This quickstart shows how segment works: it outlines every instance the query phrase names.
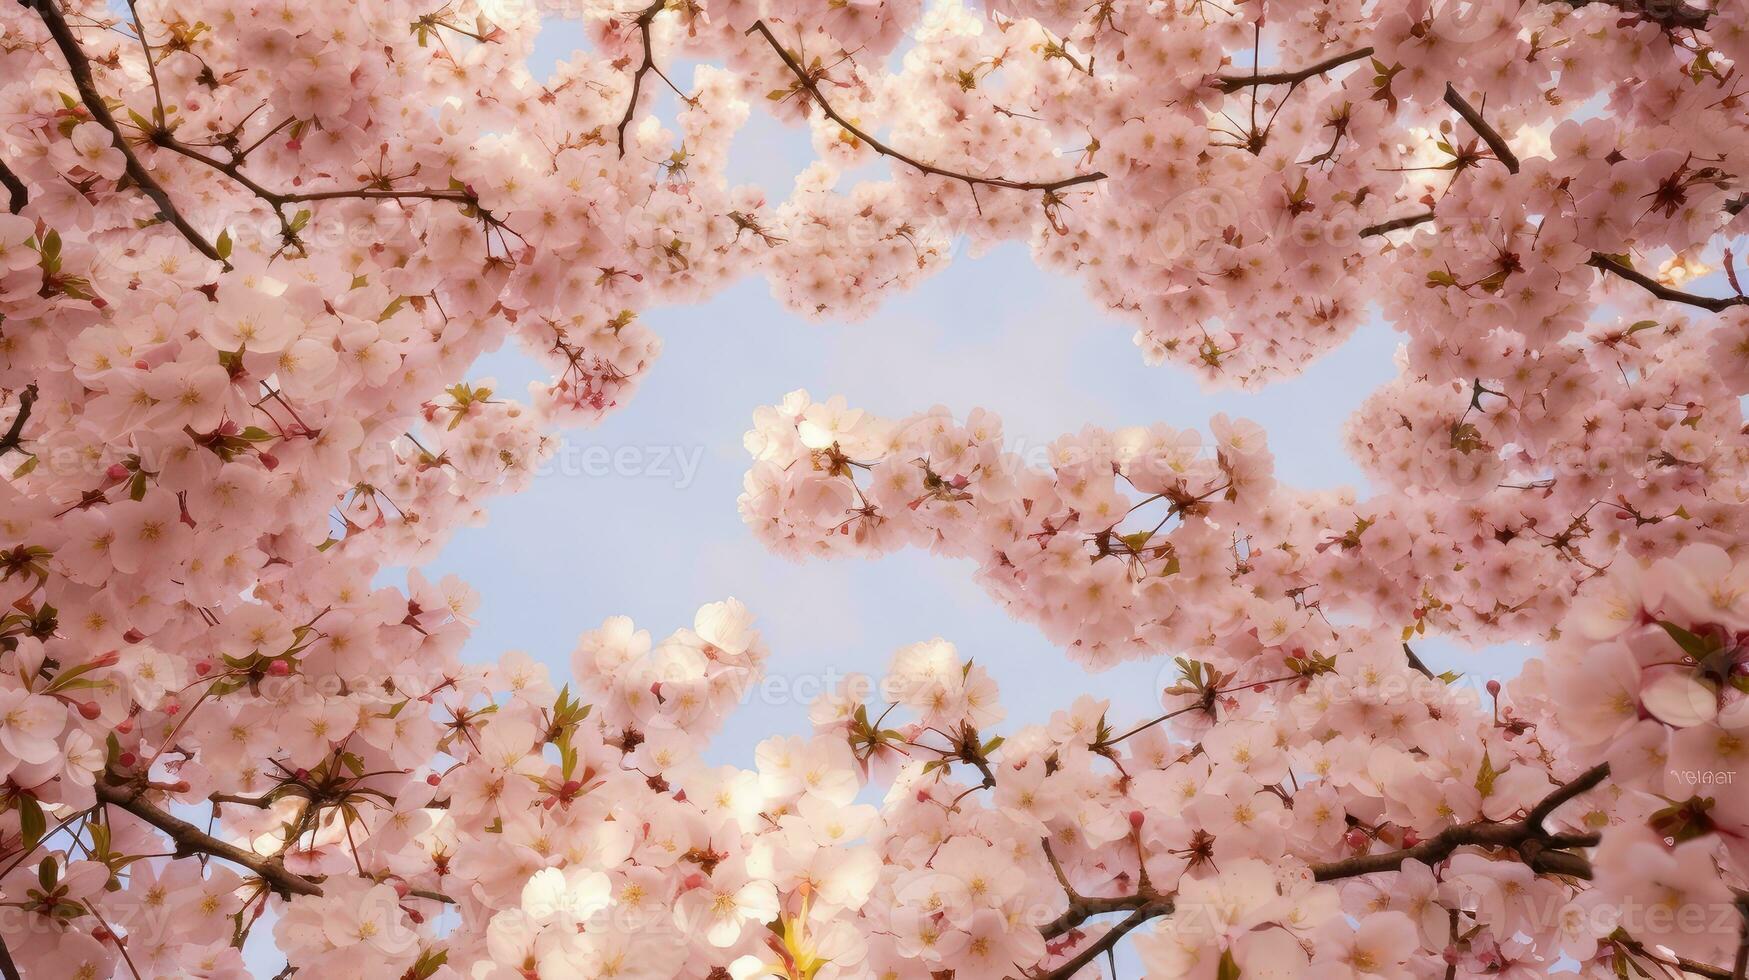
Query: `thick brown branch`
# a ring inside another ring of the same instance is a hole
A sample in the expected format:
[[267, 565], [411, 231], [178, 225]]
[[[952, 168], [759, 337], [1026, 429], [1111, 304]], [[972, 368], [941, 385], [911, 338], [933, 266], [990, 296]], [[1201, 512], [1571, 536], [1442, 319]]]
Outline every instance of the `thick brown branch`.
[[[201, 854], [217, 857], [247, 869], [283, 896], [298, 895], [321, 896], [320, 877], [311, 878], [289, 871], [278, 856], [265, 856], [240, 848], [214, 837], [147, 800], [137, 788], [111, 785], [100, 781], [94, 786], [99, 802], [123, 809], [166, 834], [175, 843], [177, 856]], [[426, 889], [410, 889], [404, 893], [409, 896], [454, 905], [454, 900], [443, 893]]]
[[[1596, 834], [1549, 833], [1542, 825], [1559, 807], [1601, 784], [1610, 775], [1607, 762], [1589, 770], [1555, 790], [1529, 810], [1523, 819], [1508, 823], [1475, 822], [1452, 827], [1413, 847], [1313, 865], [1311, 869], [1319, 882], [1399, 870], [1405, 860], [1433, 865], [1449, 857], [1458, 847], [1469, 845], [1513, 849], [1534, 872], [1590, 879], [1592, 869], [1584, 856], [1566, 852], [1566, 848], [1594, 846], [1600, 841]], [[1146, 891], [1134, 895], [1108, 898], [1079, 896], [1070, 886], [1047, 842], [1044, 850], [1069, 899], [1069, 910], [1040, 928], [1041, 936], [1048, 940], [1067, 934], [1093, 916], [1124, 911], [1133, 913], [1095, 943], [1064, 967], [1044, 975], [1040, 980], [1064, 980], [1145, 920], [1173, 913], [1172, 897]]]
[[206, 257], [229, 267], [216, 248], [183, 217], [163, 187], [141, 163], [122, 134], [104, 99], [95, 86], [90, 64], [71, 29], [56, 7], [55, 0], [33, 0], [33, 5], [68, 63], [70, 74], [85, 106], [95, 121], [110, 133], [114, 145], [124, 157], [126, 173], [158, 207], [160, 217], [179, 231], [185, 239]]
[[999, 177], [981, 177], [949, 170], [918, 160], [881, 142], [838, 113], [824, 96], [812, 75], [780, 42], [762, 21], [756, 21], [746, 34], [759, 33], [765, 38], [797, 80], [798, 85], [824, 113], [846, 131], [882, 155], [898, 160], [926, 174], [962, 181], [969, 185], [982, 185], [1007, 189], [1052, 192], [1078, 185], [1105, 180], [1107, 175], [1097, 171], [1049, 181], [1017, 181]]
[[1445, 90], [1444, 101], [1460, 115], [1487, 144], [1494, 155], [1512, 174], [1518, 174], [1520, 167], [1519, 160], [1499, 132], [1486, 122], [1481, 113], [1459, 94], [1449, 82]]
[[644, 77], [655, 68], [655, 62], [651, 26], [654, 19], [666, 6], [667, 0], [656, 0], [638, 14], [635, 24], [641, 39], [643, 53], [641, 62], [634, 73], [631, 93], [624, 115], [616, 128], [619, 154], [623, 158], [625, 151], [625, 133], [635, 114], [639, 100]]
[[22, 980], [21, 976], [16, 965], [13, 960], [3, 938], [0, 938], [0, 976], [7, 980]]
[[1470, 823], [1453, 826], [1412, 847], [1372, 854], [1312, 866], [1317, 881], [1328, 881], [1399, 869], [1403, 862], [1411, 860], [1430, 865], [1448, 858], [1457, 848], [1468, 845], [1514, 849], [1534, 871], [1590, 878], [1590, 866], [1581, 856], [1561, 853], [1555, 848], [1596, 845], [1595, 835], [1549, 834], [1541, 825], [1555, 809], [1582, 793], [1595, 788], [1608, 776], [1610, 770], [1607, 763], [1594, 767], [1558, 789], [1534, 807], [1522, 820], [1510, 823]]
[[1361, 237], [1372, 237], [1386, 234], [1390, 232], [1416, 226], [1434, 220], [1436, 216], [1432, 211], [1417, 214], [1404, 216], [1361, 228], [1357, 234]]
[[1366, 47], [1331, 57], [1312, 65], [1296, 70], [1286, 70], [1246, 75], [1218, 75], [1219, 88], [1224, 92], [1231, 93], [1247, 88], [1285, 84], [1296, 85], [1312, 77], [1356, 61], [1371, 57], [1374, 53], [1373, 47]]
[[19, 392], [17, 411], [5, 434], [0, 437], [0, 457], [21, 446], [23, 429], [30, 416], [34, 404], [38, 396], [36, 384], [31, 383]]
[[1594, 252], [1588, 263], [1593, 267], [1639, 285], [1659, 299], [1690, 305], [1717, 313], [1736, 306], [1749, 305], [1749, 297], [1742, 296], [1724, 297], [1706, 297], [1673, 289], [1638, 271], [1615, 258]]
[[1639, 16], [1669, 29], [1682, 28], [1700, 30], [1707, 29], [1710, 17], [1709, 12], [1688, 5], [1677, 0], [1542, 0], [1549, 3], [1562, 3], [1576, 9], [1592, 6], [1606, 6], [1630, 15]]
[[321, 895], [321, 889], [314, 881], [287, 870], [279, 858], [263, 856], [240, 848], [211, 836], [192, 824], [173, 815], [144, 798], [142, 794], [130, 788], [111, 786], [99, 781], [95, 787], [98, 800], [123, 809], [163, 832], [175, 842], [178, 854], [209, 854], [246, 868], [283, 895]]
[[28, 203], [29, 198], [28, 189], [21, 179], [10, 169], [5, 165], [4, 161], [0, 161], [0, 183], [9, 193], [9, 209], [12, 214], [20, 214]]

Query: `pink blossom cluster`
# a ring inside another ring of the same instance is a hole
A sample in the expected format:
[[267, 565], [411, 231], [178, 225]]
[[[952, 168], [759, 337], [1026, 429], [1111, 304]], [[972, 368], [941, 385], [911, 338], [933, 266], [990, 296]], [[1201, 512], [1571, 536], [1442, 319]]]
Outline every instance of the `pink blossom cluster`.
[[[0, 9], [0, 979], [243, 977], [265, 942], [291, 977], [1087, 980], [1128, 935], [1151, 978], [1412, 978], [1741, 974], [1749, 954], [1742, 783], [1749, 531], [1749, 307], [1735, 267], [1749, 204], [1744, 0], [1000, 0], [975, 8], [950, 0], [380, 0], [369, 3], [33, 0]], [[1337, 346], [1375, 309], [1405, 335], [1397, 377], [1366, 400], [1347, 432], [1369, 492], [1309, 492], [1279, 483], [1260, 427], [1218, 416], [1203, 435], [1163, 425], [1067, 435], [1036, 460], [1006, 446], [999, 419], [937, 408], [894, 422], [799, 392], [755, 416], [743, 512], [753, 533], [786, 555], [872, 555], [909, 545], [976, 560], [985, 590], [1084, 664], [1175, 659], [1158, 718], [1117, 719], [1083, 696], [1039, 724], [1008, 724], [992, 676], [943, 639], [901, 648], [882, 680], [854, 677], [813, 704], [811, 733], [773, 733], [742, 767], [704, 762], [711, 737], [761, 679], [767, 651], [739, 602], [717, 602], [663, 641], [616, 617], [582, 636], [564, 678], [525, 653], [463, 657], [478, 598], [466, 582], [417, 571], [490, 497], [526, 487], [565, 427], [623, 408], [661, 350], [638, 314], [762, 276], [784, 306], [812, 317], [852, 319], [948, 265], [954, 249], [1014, 240], [1136, 325], [1141, 352], [1216, 385], [1261, 386]], [[783, 195], [728, 181], [730, 152], [755, 106], [806, 129], [817, 158]], [[1406, 643], [1424, 635], [1547, 643], [1510, 690], [1429, 672]], [[471, 368], [512, 340], [548, 373], [518, 400]], [[575, 30], [585, 45], [541, 79], [526, 65], [541, 30]]]

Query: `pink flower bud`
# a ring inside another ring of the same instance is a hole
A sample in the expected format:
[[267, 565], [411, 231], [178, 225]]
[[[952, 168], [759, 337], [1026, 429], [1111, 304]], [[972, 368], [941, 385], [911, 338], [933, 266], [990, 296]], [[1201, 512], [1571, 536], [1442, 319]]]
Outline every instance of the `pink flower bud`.
[[102, 710], [95, 702], [86, 701], [78, 704], [78, 709], [80, 716], [89, 721], [95, 720], [101, 716]]
[[1486, 683], [1486, 688], [1490, 696], [1497, 697], [1501, 690], [1501, 683], [1497, 680], [1491, 679]]
[[273, 676], [283, 677], [288, 675], [291, 671], [289, 663], [283, 660], [275, 660], [270, 662], [268, 669], [268, 673]]

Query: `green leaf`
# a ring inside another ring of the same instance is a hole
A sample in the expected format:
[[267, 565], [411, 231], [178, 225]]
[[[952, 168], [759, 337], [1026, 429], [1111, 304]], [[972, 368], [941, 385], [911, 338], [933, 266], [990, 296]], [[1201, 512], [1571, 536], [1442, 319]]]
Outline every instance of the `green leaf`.
[[1223, 950], [1217, 969], [1216, 980], [1240, 980], [1242, 975], [1231, 949]]
[[1485, 799], [1492, 794], [1497, 778], [1506, 770], [1499, 770], [1495, 768], [1488, 753], [1484, 750], [1484, 756], [1475, 781], [1475, 786], [1481, 796]]
[[34, 849], [47, 831], [47, 819], [39, 803], [33, 796], [21, 795], [17, 799], [20, 812], [22, 845], [26, 853]]
[[216, 242], [216, 252], [222, 260], [228, 260], [232, 252], [234, 243], [227, 229], [221, 232]]
[[1697, 661], [1703, 661], [1718, 649], [1715, 642], [1701, 637], [1670, 621], [1659, 621], [1658, 625], [1674, 640], [1683, 651]]

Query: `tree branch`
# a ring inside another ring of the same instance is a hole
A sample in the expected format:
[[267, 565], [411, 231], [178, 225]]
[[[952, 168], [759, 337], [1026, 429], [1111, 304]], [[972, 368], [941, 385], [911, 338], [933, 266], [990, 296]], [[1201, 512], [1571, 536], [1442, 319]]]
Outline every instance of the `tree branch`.
[[1259, 74], [1241, 75], [1217, 75], [1220, 91], [1231, 93], [1250, 87], [1257, 87], [1283, 84], [1296, 85], [1314, 76], [1324, 73], [1352, 62], [1371, 57], [1376, 52], [1371, 46], [1331, 57], [1312, 65], [1296, 70], [1285, 70]]
[[1422, 661], [1406, 641], [1402, 646], [1409, 666], [1430, 679], [1435, 679], [1437, 675]]
[[1119, 922], [1107, 932], [1060, 966], [1040, 976], [1038, 980], [1068, 980], [1094, 959], [1114, 946], [1128, 933], [1149, 920], [1172, 911], [1171, 904], [1167, 903], [1163, 908], [1145, 906], [1137, 909], [1130, 915]]
[[0, 183], [9, 193], [9, 209], [12, 214], [20, 214], [27, 204], [29, 199], [28, 189], [21, 179], [10, 169], [5, 165], [4, 161], [0, 161]]
[[1361, 228], [1357, 234], [1361, 237], [1369, 237], [1383, 235], [1390, 232], [1412, 227], [1434, 220], [1436, 216], [1432, 211], [1417, 214], [1404, 216]]
[[[300, 895], [321, 896], [320, 877], [311, 878], [289, 871], [278, 856], [265, 856], [243, 849], [211, 836], [194, 825], [173, 815], [145, 798], [141, 789], [135, 787], [115, 786], [99, 780], [94, 788], [100, 802], [120, 808], [163, 832], [175, 843], [177, 856], [203, 854], [220, 858], [247, 869], [283, 896]], [[454, 899], [440, 892], [426, 889], [408, 889], [404, 895], [454, 905]]]
[[1609, 765], [1605, 763], [1592, 768], [1548, 795], [1521, 820], [1510, 823], [1475, 822], [1453, 826], [1414, 846], [1388, 852], [1369, 854], [1312, 866], [1316, 880], [1327, 881], [1398, 869], [1406, 859], [1432, 865], [1449, 857], [1458, 847], [1470, 845], [1514, 849], [1534, 871], [1590, 878], [1590, 864], [1578, 855], [1559, 853], [1558, 848], [1596, 845], [1597, 835], [1549, 834], [1541, 825], [1557, 808], [1584, 792], [1594, 789], [1609, 775]]
[[1710, 13], [1688, 5], [1677, 0], [1542, 0], [1546, 3], [1562, 3], [1575, 9], [1599, 5], [1613, 8], [1623, 13], [1642, 17], [1669, 29], [1684, 28], [1698, 30], [1708, 29]]
[[759, 33], [765, 38], [797, 80], [798, 84], [831, 120], [880, 154], [894, 158], [924, 173], [964, 182], [970, 186], [980, 185], [1017, 190], [1035, 190], [1049, 193], [1073, 186], [1105, 180], [1107, 175], [1097, 171], [1052, 181], [1017, 181], [999, 177], [980, 177], [944, 169], [916, 159], [881, 142], [858, 127], [836, 111], [827, 100], [810, 74], [782, 44], [762, 21], [756, 21], [746, 34]]
[[[1469, 845], [1513, 849], [1534, 872], [1590, 879], [1592, 869], [1584, 856], [1565, 852], [1565, 848], [1595, 846], [1600, 838], [1595, 834], [1550, 833], [1541, 826], [1559, 807], [1601, 784], [1609, 775], [1609, 765], [1604, 762], [1559, 787], [1530, 809], [1523, 819], [1511, 823], [1475, 822], [1454, 826], [1413, 847], [1312, 865], [1315, 880], [1328, 881], [1398, 870], [1404, 861], [1414, 860], [1431, 866], [1447, 858], [1459, 847]], [[1066, 934], [1094, 916], [1126, 910], [1133, 913], [1063, 967], [1042, 976], [1039, 980], [1064, 980], [1147, 919], [1173, 914], [1173, 898], [1146, 889], [1135, 895], [1106, 898], [1081, 896], [1072, 889], [1047, 841], [1043, 842], [1046, 856], [1070, 900], [1068, 911], [1039, 929], [1046, 941]]]
[[308, 878], [288, 871], [278, 857], [267, 857], [240, 848], [211, 836], [192, 824], [173, 815], [146, 799], [139, 790], [112, 786], [99, 780], [95, 787], [98, 800], [123, 809], [168, 835], [176, 845], [178, 854], [209, 854], [246, 868], [283, 895], [322, 895], [320, 887]]
[[1733, 980], [1731, 971], [1709, 964], [1678, 956], [1674, 956], [1667, 960], [1654, 953], [1642, 943], [1619, 930], [1617, 935], [1610, 937], [1606, 940], [1626, 951], [1667, 966], [1674, 966], [1684, 973], [1713, 980]]
[[0, 976], [7, 980], [22, 980], [21, 976], [16, 965], [11, 956], [2, 936], [0, 938]]
[[110, 132], [114, 146], [123, 154], [127, 174], [158, 207], [160, 217], [178, 230], [186, 240], [205, 256], [229, 268], [229, 263], [222, 258], [213, 244], [207, 241], [180, 213], [164, 188], [141, 163], [122, 134], [103, 97], [96, 89], [89, 60], [80, 47], [71, 29], [56, 7], [55, 0], [31, 0], [53, 39], [67, 61], [70, 74], [85, 106], [95, 121]]
[[1481, 113], [1459, 94], [1453, 85], [1447, 84], [1443, 100], [1460, 115], [1487, 144], [1494, 155], [1512, 174], [1518, 174], [1521, 163], [1499, 132], [1486, 122]]
[[1614, 257], [1594, 252], [1587, 264], [1603, 271], [1639, 285], [1659, 299], [1685, 304], [1717, 313], [1736, 306], [1749, 305], [1749, 297], [1737, 296], [1720, 298], [1702, 296], [1673, 289], [1637, 271]]
[[654, 18], [665, 9], [667, 0], [656, 0], [638, 14], [635, 25], [641, 37], [643, 52], [642, 61], [634, 73], [630, 98], [623, 116], [617, 127], [617, 135], [619, 155], [623, 158], [625, 151], [625, 133], [635, 114], [644, 78], [655, 66], [651, 27]]
[[31, 413], [34, 403], [38, 396], [38, 389], [34, 383], [29, 383], [18, 395], [18, 409], [6, 433], [0, 437], [0, 457], [13, 450], [22, 447], [22, 431]]

